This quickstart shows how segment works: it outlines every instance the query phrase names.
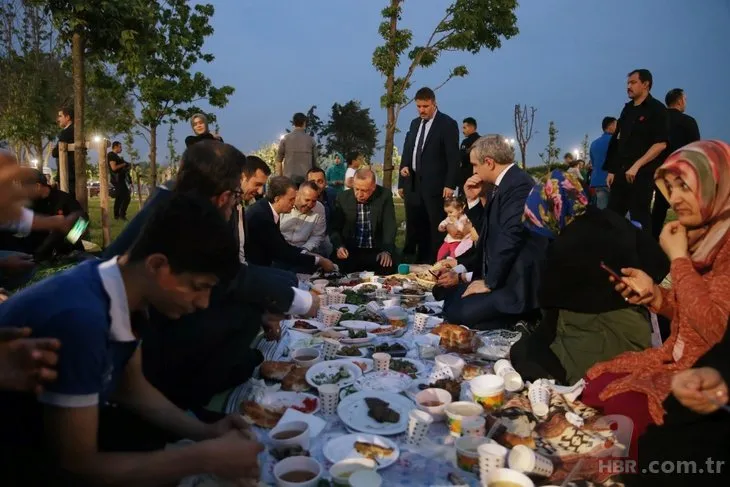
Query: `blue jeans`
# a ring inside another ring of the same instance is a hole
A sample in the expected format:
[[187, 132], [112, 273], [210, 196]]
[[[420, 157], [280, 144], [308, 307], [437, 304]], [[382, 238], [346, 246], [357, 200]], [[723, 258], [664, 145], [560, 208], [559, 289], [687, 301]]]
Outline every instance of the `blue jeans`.
[[604, 186], [605, 187], [594, 187], [595, 193], [594, 204], [600, 209], [605, 209], [608, 205], [609, 198], [610, 192], [609, 188]]
[[[30, 281], [34, 274], [36, 269], [35, 266], [25, 271], [13, 272], [9, 272], [0, 265], [0, 287], [10, 290], [20, 287]], [[14, 255], [24, 255], [24, 253], [12, 251], [0, 250], [0, 261]]]

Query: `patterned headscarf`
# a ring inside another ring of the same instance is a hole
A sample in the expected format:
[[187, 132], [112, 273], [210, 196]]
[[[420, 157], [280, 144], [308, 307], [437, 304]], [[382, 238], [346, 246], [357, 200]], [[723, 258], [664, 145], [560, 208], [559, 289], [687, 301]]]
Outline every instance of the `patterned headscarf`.
[[669, 199], [669, 194], [664, 180], [665, 174], [673, 174], [680, 178], [688, 185], [698, 202], [703, 224], [700, 228], [688, 229], [689, 249], [690, 257], [696, 269], [702, 269], [710, 267], [727, 236], [730, 228], [730, 145], [724, 142], [715, 140], [705, 140], [688, 144], [671, 154], [655, 173], [655, 182], [665, 198]]
[[557, 237], [563, 229], [577, 217], [585, 213], [588, 202], [587, 197], [579, 180], [572, 174], [555, 169], [531, 190], [526, 200], [523, 218], [524, 225], [534, 233], [553, 239]]

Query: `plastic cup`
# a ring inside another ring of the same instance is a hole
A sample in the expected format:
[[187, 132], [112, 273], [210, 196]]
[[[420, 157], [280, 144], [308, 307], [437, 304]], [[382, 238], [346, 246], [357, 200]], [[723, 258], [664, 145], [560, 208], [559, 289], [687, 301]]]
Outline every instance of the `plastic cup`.
[[331, 302], [330, 299], [330, 295], [326, 294], [322, 294], [324, 295], [319, 295], [319, 302], [320, 308], [324, 306], [328, 306]]
[[553, 462], [549, 459], [537, 453], [525, 445], [516, 445], [510, 452], [508, 456], [508, 464], [510, 468], [529, 475], [534, 475], [544, 477], [550, 477], [554, 469]]
[[325, 288], [325, 294], [328, 295], [337, 294], [341, 293], [341, 289], [338, 287], [330, 286]]
[[485, 418], [481, 416], [467, 418], [462, 421], [462, 436], [479, 437], [484, 437], [486, 433], [486, 422]]
[[342, 293], [333, 293], [328, 296], [329, 305], [332, 305], [345, 304], [346, 300], [346, 295]]
[[319, 320], [324, 323], [325, 327], [331, 327], [336, 326], [340, 319], [343, 313], [337, 310], [330, 308], [320, 309], [321, 316]]
[[505, 385], [505, 390], [512, 392], [521, 390], [524, 386], [523, 380], [520, 374], [515, 370], [510, 362], [504, 358], [495, 362], [494, 369], [495, 374], [503, 378]]
[[457, 466], [461, 469], [468, 472], [476, 474], [479, 470], [479, 462], [478, 447], [492, 441], [483, 437], [465, 437], [458, 438], [455, 443]]
[[384, 300], [383, 303], [383, 307], [393, 307], [400, 306], [401, 301], [400, 297], [392, 297], [394, 298]]
[[426, 326], [430, 317], [431, 316], [425, 313], [415, 313], [414, 318], [414, 333], [419, 334], [424, 334]]
[[372, 357], [374, 364], [374, 370], [378, 372], [381, 371], [388, 371], [391, 359], [390, 354], [386, 353], [379, 352], [372, 355]]
[[[507, 461], [509, 450], [503, 446], [493, 441], [480, 445], [477, 449], [479, 460], [479, 464], [480, 478], [485, 480], [491, 472], [504, 467]], [[482, 485], [486, 485], [484, 481]]]
[[544, 417], [549, 413], [550, 395], [551, 395], [550, 390], [545, 384], [540, 381], [536, 381], [530, 385], [528, 392], [528, 396], [531, 406], [533, 414], [539, 417]]
[[318, 392], [320, 399], [320, 409], [323, 415], [328, 416], [336, 414], [339, 401], [339, 387], [335, 384], [326, 384], [318, 387]]
[[382, 300], [380, 301], [387, 299], [388, 294], [386, 289], [382, 288], [379, 288], [375, 290], [375, 298], [378, 300]]
[[409, 415], [409, 419], [406, 432], [406, 443], [411, 446], [420, 446], [427, 435], [428, 430], [434, 419], [429, 413], [416, 409], [410, 411]]
[[334, 359], [341, 345], [338, 341], [330, 338], [325, 338], [323, 341], [323, 345], [322, 349], [324, 358], [326, 360], [330, 360]]
[[444, 354], [436, 357], [435, 359], [436, 365], [443, 365], [448, 366], [451, 370], [453, 374], [453, 378], [457, 379], [461, 376], [463, 369], [465, 365], [465, 361], [460, 357], [450, 354]]
[[505, 386], [503, 378], [492, 374], [486, 374], [472, 379], [469, 383], [475, 401], [482, 406], [489, 412], [499, 409], [504, 404], [504, 394]]
[[410, 271], [410, 266], [407, 264], [399, 264], [398, 267], [398, 273], [401, 274], [408, 274]]
[[462, 437], [462, 426], [464, 421], [482, 415], [484, 411], [480, 405], [471, 402], [463, 401], [459, 401], [449, 404], [445, 409], [447, 418], [447, 422], [451, 436], [458, 437]]
[[370, 271], [364, 271], [360, 273], [360, 277], [363, 281], [364, 282], [372, 282], [375, 278], [375, 273]]
[[380, 314], [381, 308], [376, 301], [371, 301], [366, 305], [366, 309], [372, 313], [376, 314]]

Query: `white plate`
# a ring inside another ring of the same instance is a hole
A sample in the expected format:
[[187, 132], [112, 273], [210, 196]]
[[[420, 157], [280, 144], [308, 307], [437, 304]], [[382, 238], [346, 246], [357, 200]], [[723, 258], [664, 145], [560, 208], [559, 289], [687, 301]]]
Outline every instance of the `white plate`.
[[[291, 329], [301, 333], [308, 334], [314, 334], [325, 328], [325, 324], [317, 320], [309, 319], [296, 319], [298, 320], [290, 319], [280, 321], [280, 327], [283, 329]], [[297, 321], [304, 321], [318, 328], [317, 329], [307, 330], [302, 329], [294, 328], [294, 323]]]
[[344, 357], [340, 360], [345, 360], [350, 361], [353, 363], [359, 362], [365, 364], [365, 370], [362, 370], [363, 374], [366, 374], [374, 370], [374, 364], [373, 360], [368, 358], [348, 357]]
[[346, 328], [356, 330], [365, 330], [369, 332], [382, 326], [380, 324], [368, 321], [356, 320], [345, 320], [338, 323]]
[[[382, 284], [375, 282], [369, 282], [365, 283], [362, 283], [354, 286], [351, 288], [355, 291], [358, 291], [364, 287], [367, 286], [373, 286], [377, 289], [381, 288], [384, 286]], [[373, 293], [375, 292], [374, 290], [367, 293], [368, 294]]]
[[364, 344], [372, 342], [377, 336], [371, 333], [367, 333], [367, 337], [363, 338], [348, 338], [349, 335], [345, 335], [347, 336], [339, 341], [344, 345], [351, 345]]
[[[407, 428], [409, 412], [416, 407], [412, 401], [404, 396], [397, 394], [383, 392], [361, 391], [343, 398], [337, 408], [338, 415], [346, 426], [356, 431], [367, 433], [383, 435], [393, 435], [405, 432]], [[368, 416], [368, 409], [364, 399], [370, 397], [376, 398], [389, 402], [389, 407], [399, 413], [400, 417], [398, 423], [379, 423]]]
[[396, 443], [387, 438], [376, 435], [357, 433], [337, 437], [329, 441], [323, 449], [323, 454], [328, 461], [335, 463], [346, 459], [357, 458], [366, 458], [355, 450], [355, 443], [359, 441], [373, 444], [387, 448], [392, 448], [393, 452], [388, 457], [378, 457], [376, 464], [376, 470], [385, 468], [396, 462], [400, 455], [400, 451]]
[[261, 405], [263, 406], [275, 408], [289, 408], [293, 406], [301, 405], [305, 399], [312, 399], [316, 401], [316, 406], [314, 410], [303, 414], [313, 414], [320, 410], [320, 402], [318, 397], [311, 394], [301, 392], [281, 391], [276, 391], [278, 392], [267, 393], [261, 401]]
[[400, 360], [408, 362], [412, 364], [416, 367], [417, 371], [416, 373], [418, 377], [415, 378], [424, 377], [427, 371], [427, 368], [422, 362], [418, 360], [405, 357], [402, 358], [398, 357], [391, 357], [391, 363], [395, 360]]
[[321, 307], [324, 309], [329, 309], [339, 311], [344, 313], [341, 309], [347, 309], [346, 313], [347, 312], [352, 313], [356, 312], [359, 307], [360, 306], [349, 304], [334, 304], [325, 306]]
[[336, 384], [341, 388], [352, 384], [363, 375], [361, 369], [350, 361], [346, 360], [331, 360], [318, 363], [314, 365], [307, 370], [305, 378], [308, 384], [315, 388], [322, 384], [315, 384], [314, 377], [322, 373], [335, 374], [342, 366], [350, 373], [350, 377], [339, 381]]
[[361, 391], [365, 390], [377, 392], [399, 393], [408, 389], [414, 380], [411, 377], [405, 374], [389, 370], [387, 371], [374, 372], [363, 376], [357, 379], [354, 386]]

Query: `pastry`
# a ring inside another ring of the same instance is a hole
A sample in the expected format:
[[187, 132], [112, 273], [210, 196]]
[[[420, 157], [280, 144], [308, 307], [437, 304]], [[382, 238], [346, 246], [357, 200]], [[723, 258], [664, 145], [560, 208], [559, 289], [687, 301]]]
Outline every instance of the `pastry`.
[[360, 441], [356, 441], [354, 445], [356, 452], [365, 457], [371, 459], [384, 458], [389, 456], [393, 453], [394, 449], [381, 446], [366, 442]]
[[462, 378], [465, 380], [470, 380], [474, 378], [484, 374], [483, 370], [480, 366], [472, 364], [467, 364], [464, 368], [462, 374]]
[[474, 350], [474, 332], [463, 326], [452, 324], [444, 323], [435, 327], [431, 332], [441, 337], [440, 346], [450, 351], [471, 352]]
[[268, 409], [253, 401], [243, 401], [240, 406], [240, 411], [244, 418], [257, 426], [264, 428], [273, 428], [279, 421], [283, 415], [283, 411]]
[[302, 392], [309, 390], [310, 387], [305, 378], [307, 369], [302, 367], [295, 367], [282, 379], [281, 386], [281, 390], [285, 391]]
[[291, 371], [295, 364], [290, 362], [264, 361], [260, 367], [260, 374], [261, 378], [268, 380], [280, 381], [284, 379], [289, 372]]

